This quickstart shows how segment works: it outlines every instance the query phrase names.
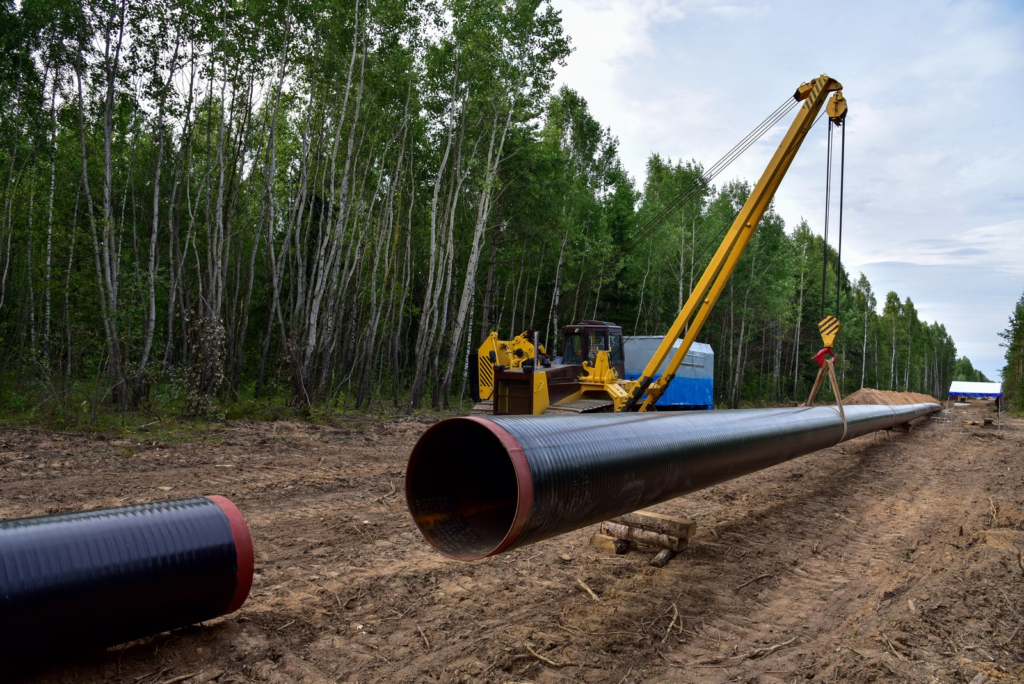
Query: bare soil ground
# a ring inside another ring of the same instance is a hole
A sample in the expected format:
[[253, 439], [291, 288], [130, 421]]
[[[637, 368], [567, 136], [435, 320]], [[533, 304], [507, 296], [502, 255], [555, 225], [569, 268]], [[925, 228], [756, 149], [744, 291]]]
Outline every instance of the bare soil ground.
[[910, 434], [867, 437], [661, 505], [654, 510], [696, 518], [699, 527], [689, 549], [660, 570], [649, 566], [651, 548], [614, 557], [587, 546], [593, 527], [470, 565], [443, 558], [422, 540], [408, 516], [403, 496], [405, 459], [426, 423], [401, 421], [330, 427], [293, 423], [231, 423], [189, 442], [165, 443], [8, 428], [0, 429], [0, 517], [8, 518], [215, 493], [234, 499], [249, 520], [256, 547], [257, 574], [250, 600], [234, 615], [100, 653], [33, 663], [21, 681], [64, 683], [112, 681], [145, 684], [176, 682], [716, 682], [967, 682], [982, 672], [995, 681], [1024, 681], [1024, 420], [1008, 420], [1002, 431], [963, 422], [981, 419], [985, 407], [958, 408], [952, 423], [927, 420]]

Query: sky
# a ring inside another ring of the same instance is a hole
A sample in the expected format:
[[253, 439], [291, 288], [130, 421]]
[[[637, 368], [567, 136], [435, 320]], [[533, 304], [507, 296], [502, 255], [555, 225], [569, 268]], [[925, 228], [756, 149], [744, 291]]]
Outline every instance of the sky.
[[[552, 0], [575, 47], [558, 79], [585, 97], [595, 118], [619, 139], [622, 162], [642, 187], [646, 160], [655, 152], [674, 160], [695, 158], [708, 168], [802, 84], [825, 72], [842, 83], [848, 105], [842, 262], [853, 275], [864, 272], [882, 304], [889, 290], [912, 299], [922, 319], [944, 323], [961, 353], [995, 382], [1005, 362], [999, 336], [1024, 288], [1024, 2], [863, 1], [843, 3], [737, 0]], [[827, 126], [823, 118], [809, 135], [776, 195], [776, 208], [791, 229], [804, 217], [818, 234], [823, 225]], [[791, 121], [792, 113], [723, 173], [718, 182], [739, 178], [757, 180]]]

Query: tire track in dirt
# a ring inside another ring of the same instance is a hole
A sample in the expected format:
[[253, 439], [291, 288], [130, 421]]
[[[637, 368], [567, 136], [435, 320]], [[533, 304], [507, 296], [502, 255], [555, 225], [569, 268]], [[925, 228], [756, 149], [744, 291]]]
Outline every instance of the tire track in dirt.
[[[934, 573], [945, 571], [951, 558], [945, 549], [955, 545], [960, 528], [991, 486], [991, 481], [952, 476], [962, 470], [937, 447], [950, 441], [947, 426], [931, 425], [909, 436], [899, 435], [893, 443], [873, 443], [866, 437], [832, 451], [849, 450], [860, 466], [851, 472], [840, 467], [834, 486], [810, 493], [804, 502], [787, 500], [777, 526], [785, 531], [779, 543], [760, 548], [755, 577], [769, 576], [743, 589], [747, 600], [729, 597], [714, 608], [717, 616], [702, 623], [705, 627], [673, 653], [671, 661], [681, 666], [663, 681], [791, 681], [804, 678], [837, 681], [897, 678], [908, 681], [947, 681], [946, 677], [975, 673], [953, 653], [936, 646], [937, 635], [924, 633], [915, 648], [901, 631], [898, 618], [885, 615], [894, 612], [915, 615], [927, 603], [907, 598], [920, 586], [926, 602], [935, 584]], [[1002, 674], [1013, 671], [1020, 675], [1020, 659], [1007, 652]], [[756, 527], [733, 524], [732, 531], [750, 535]], [[814, 463], [828, 471], [833, 455]], [[987, 453], [985, 461], [999, 456], [1004, 450]], [[946, 582], [944, 593], [959, 593]], [[758, 654], [758, 659], [738, 657], [746, 654]], [[797, 559], [792, 551], [806, 549]]]

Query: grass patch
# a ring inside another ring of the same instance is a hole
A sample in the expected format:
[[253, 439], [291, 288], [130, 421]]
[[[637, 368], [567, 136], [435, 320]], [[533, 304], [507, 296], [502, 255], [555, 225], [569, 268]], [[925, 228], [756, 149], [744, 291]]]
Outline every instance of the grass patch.
[[253, 421], [268, 422], [288, 420], [324, 425], [364, 426], [372, 423], [411, 417], [431, 421], [468, 413], [473, 402], [456, 402], [448, 410], [419, 409], [409, 413], [402, 408], [377, 404], [368, 409], [352, 409], [342, 397], [320, 405], [297, 407], [291, 403], [290, 393], [282, 389], [257, 396], [254, 382], [242, 386], [234, 397], [215, 397], [202, 416], [188, 416], [185, 394], [175, 382], [154, 383], [138, 407], [131, 409], [112, 402], [109, 393], [100, 392], [92, 382], [78, 382], [58, 390], [43, 382], [31, 379], [16, 382], [0, 380], [0, 425], [103, 434], [116, 437], [128, 437], [174, 442], [205, 436], [225, 426], [227, 421]]

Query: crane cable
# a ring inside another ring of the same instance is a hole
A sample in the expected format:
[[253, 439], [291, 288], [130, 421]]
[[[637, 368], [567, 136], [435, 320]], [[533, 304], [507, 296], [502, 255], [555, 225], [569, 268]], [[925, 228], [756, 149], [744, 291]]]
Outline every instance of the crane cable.
[[844, 178], [845, 164], [845, 136], [846, 126], [844, 121], [841, 127], [840, 185], [839, 206], [839, 220], [837, 245], [836, 294], [836, 317], [839, 318], [840, 292], [840, 287], [841, 281], [840, 274], [842, 266], [841, 261], [843, 213]]
[[821, 295], [821, 318], [825, 318], [825, 300], [828, 258], [829, 230], [829, 217], [831, 201], [831, 179], [833, 148], [833, 123], [830, 119], [828, 124], [827, 137], [825, 211], [823, 229], [823, 249]]
[[[839, 225], [838, 229], [836, 275], [836, 299], [835, 318], [839, 317], [841, 286], [841, 267], [842, 223], [845, 165], [845, 120], [838, 124], [830, 119], [828, 126], [827, 147], [825, 215], [823, 233], [823, 254], [821, 310], [823, 322], [825, 324], [825, 300], [828, 257], [828, 233], [830, 213], [833, 153], [833, 127], [838, 125], [842, 128], [840, 146]], [[833, 362], [828, 356], [836, 357], [823, 333], [823, 340], [827, 346], [820, 351], [814, 357], [819, 366], [819, 371], [809, 397], [805, 405], [812, 406], [825, 375], [829, 379], [843, 424], [843, 432], [840, 441], [846, 440], [848, 426], [839, 385], [835, 375]]]
[[[703, 246], [699, 255], [692, 261], [695, 263], [702, 263], [704, 257], [713, 246], [720, 244], [722, 238], [726, 231], [732, 224], [738, 215], [740, 210], [736, 210], [728, 221], [724, 223], [712, 240], [702, 241]], [[826, 112], [822, 111], [812, 124], [811, 129], [825, 116]], [[840, 207], [840, 242], [841, 240], [841, 220], [842, 208]], [[842, 204], [842, 187], [840, 190], [840, 205]], [[824, 295], [821, 300], [824, 301]]]
[[[691, 262], [695, 264], [703, 262], [703, 258], [707, 255], [711, 248], [721, 243], [721, 240], [726, 231], [732, 224], [741, 210], [737, 210], [732, 214], [731, 218], [720, 227], [716, 235], [710, 238], [705, 237], [700, 240], [702, 245], [700, 253], [695, 256]], [[812, 130], [826, 113], [823, 111], [815, 120], [811, 127]], [[623, 255], [630, 250], [623, 249], [619, 254]], [[840, 206], [840, 228], [841, 226], [841, 208]], [[792, 107], [786, 109], [787, 114]], [[839, 196], [842, 198], [842, 188]], [[824, 302], [824, 293], [821, 300]], [[841, 237], [841, 229], [840, 231], [840, 239]], [[682, 203], [685, 203], [685, 198]], [[749, 145], [744, 148], [745, 150]], [[719, 170], [715, 175], [720, 172]]]
[[833, 127], [838, 125], [841, 129], [840, 158], [839, 218], [837, 247], [837, 263], [835, 268], [836, 278], [836, 295], [835, 316], [839, 318], [840, 308], [842, 232], [845, 159], [845, 124], [837, 124], [830, 120], [828, 127], [825, 209], [825, 213], [823, 233], [823, 254], [821, 308], [821, 317], [825, 317], [825, 300], [828, 257], [828, 239], [830, 212], [833, 154]]
[[711, 167], [688, 185], [684, 190], [643, 225], [628, 239], [615, 256], [624, 256], [637, 247], [659, 227], [671, 215], [709, 186], [712, 180], [716, 177], [792, 110], [798, 103], [794, 98], [790, 97], [758, 125]]

